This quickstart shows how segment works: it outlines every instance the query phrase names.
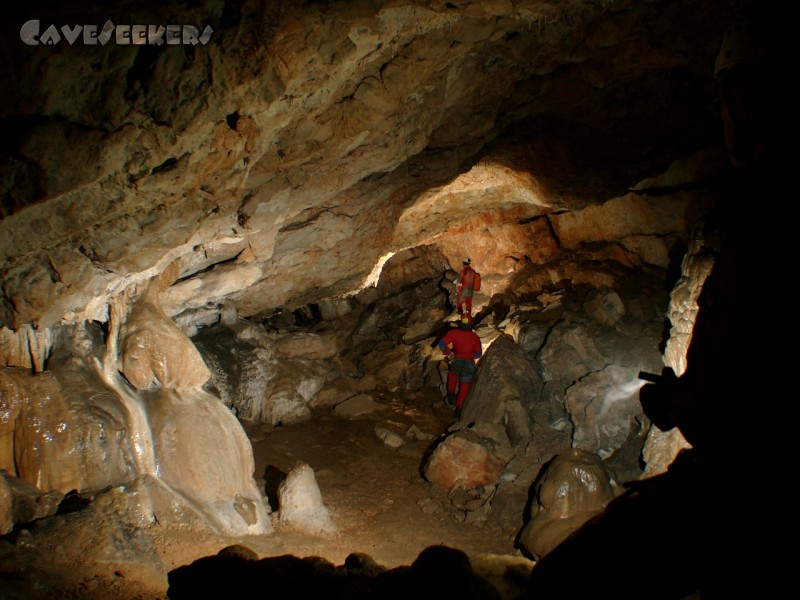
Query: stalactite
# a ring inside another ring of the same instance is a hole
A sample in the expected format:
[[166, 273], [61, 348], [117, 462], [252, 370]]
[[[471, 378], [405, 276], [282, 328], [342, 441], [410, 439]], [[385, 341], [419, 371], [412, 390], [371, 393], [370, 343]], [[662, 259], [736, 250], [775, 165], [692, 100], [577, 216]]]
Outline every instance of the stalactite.
[[52, 349], [53, 341], [52, 331], [48, 328], [38, 329], [30, 324], [25, 324], [16, 331], [3, 327], [0, 331], [0, 365], [27, 368], [35, 372], [40, 372], [44, 371], [46, 363]]

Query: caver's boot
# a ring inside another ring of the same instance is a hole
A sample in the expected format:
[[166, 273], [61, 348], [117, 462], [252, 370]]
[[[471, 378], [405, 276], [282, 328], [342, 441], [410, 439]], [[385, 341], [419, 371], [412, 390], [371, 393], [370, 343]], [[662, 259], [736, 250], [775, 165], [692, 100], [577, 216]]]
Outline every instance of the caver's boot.
[[445, 399], [446, 403], [449, 408], [454, 409], [456, 400], [455, 394], [448, 392]]

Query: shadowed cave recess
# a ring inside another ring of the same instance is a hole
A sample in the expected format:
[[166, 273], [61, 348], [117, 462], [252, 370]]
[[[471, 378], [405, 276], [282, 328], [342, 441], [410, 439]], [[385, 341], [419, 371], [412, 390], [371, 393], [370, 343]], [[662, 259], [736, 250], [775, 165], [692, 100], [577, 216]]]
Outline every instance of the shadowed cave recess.
[[[131, 0], [113, 6], [32, 1], [7, 9], [3, 33], [0, 186], [0, 598], [124, 598], [243, 597], [253, 580], [271, 591], [349, 597], [432, 597], [442, 592], [472, 598], [519, 598], [533, 564], [624, 490], [623, 484], [663, 472], [686, 443], [678, 431], [662, 432], [641, 412], [639, 372], [683, 371], [701, 286], [714, 261], [715, 237], [701, 232], [728, 168], [719, 120], [706, 108], [715, 95], [712, 67], [725, 28], [753, 2], [663, 0], [444, 2], [409, 1], [183, 2], [168, 5]], [[459, 323], [456, 281], [467, 256], [483, 280], [471, 310], [484, 351], [460, 416], [445, 404], [446, 362], [436, 340]]]

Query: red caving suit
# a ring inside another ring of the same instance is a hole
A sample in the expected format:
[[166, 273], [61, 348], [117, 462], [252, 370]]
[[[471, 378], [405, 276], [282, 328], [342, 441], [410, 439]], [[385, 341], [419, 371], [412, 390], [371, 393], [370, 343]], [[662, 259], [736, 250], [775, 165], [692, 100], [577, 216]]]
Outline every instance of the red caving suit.
[[448, 355], [448, 347], [452, 347], [452, 353], [454, 357], [449, 366], [447, 380], [447, 392], [453, 394], [457, 393], [455, 402], [457, 410], [462, 408], [475, 371], [475, 363], [482, 355], [482, 345], [479, 336], [473, 331], [469, 325], [463, 325], [449, 331], [437, 343], [444, 353]]

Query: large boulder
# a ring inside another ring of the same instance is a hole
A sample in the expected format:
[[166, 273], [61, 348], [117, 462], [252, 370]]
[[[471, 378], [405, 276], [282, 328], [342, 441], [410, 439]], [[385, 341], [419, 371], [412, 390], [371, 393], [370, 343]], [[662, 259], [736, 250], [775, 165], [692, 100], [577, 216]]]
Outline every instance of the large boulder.
[[496, 483], [504, 468], [513, 457], [513, 450], [507, 446], [503, 446], [477, 434], [467, 427], [449, 435], [438, 444], [423, 467], [423, 472], [426, 479], [449, 491], [457, 486], [467, 490]]
[[462, 419], [467, 422], [484, 423], [501, 426], [513, 445], [523, 445], [536, 439], [537, 428], [543, 428], [549, 431], [560, 431], [566, 439], [572, 430], [562, 404], [556, 400], [543, 400], [541, 396], [543, 382], [537, 365], [509, 335], [503, 334], [495, 339], [480, 362], [463, 410]]
[[528, 522], [520, 532], [519, 545], [537, 560], [546, 555], [571, 533], [604, 508], [614, 495], [609, 473], [600, 457], [590, 452], [578, 449], [571, 449], [555, 457], [546, 467], [535, 483]]
[[[597, 454], [605, 460], [615, 460], [621, 471], [620, 480], [638, 479], [642, 470], [628, 466], [636, 464], [642, 450], [650, 422], [645, 418], [639, 399], [639, 393], [642, 383], [637, 377], [638, 372], [634, 369], [611, 365], [601, 370], [587, 375], [568, 389], [565, 400], [574, 425], [573, 447]], [[620, 460], [623, 455], [626, 460]]]

